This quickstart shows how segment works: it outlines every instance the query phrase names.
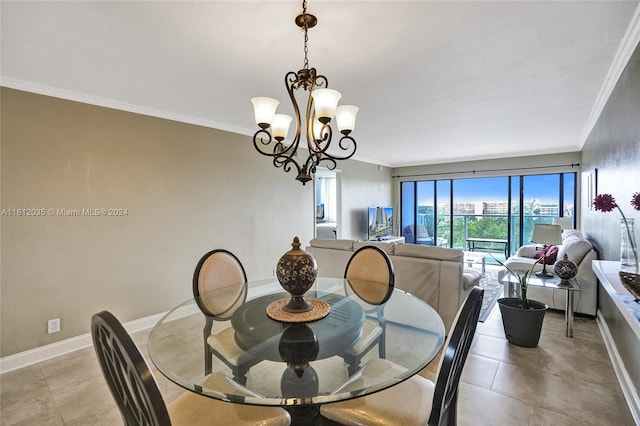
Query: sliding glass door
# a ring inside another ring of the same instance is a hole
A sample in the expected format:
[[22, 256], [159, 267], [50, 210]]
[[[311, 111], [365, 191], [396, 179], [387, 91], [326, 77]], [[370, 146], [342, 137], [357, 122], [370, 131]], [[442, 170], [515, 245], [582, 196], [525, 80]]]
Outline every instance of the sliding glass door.
[[452, 237], [452, 232], [451, 201], [452, 197], [451, 188], [451, 181], [447, 180], [436, 181], [436, 221], [437, 225], [436, 230], [436, 236], [437, 246], [446, 247], [451, 247]]
[[435, 181], [423, 181], [419, 182], [407, 182], [403, 183], [401, 189], [403, 202], [401, 210], [401, 232], [407, 243], [427, 245], [434, 245], [436, 232]]
[[473, 239], [479, 240], [485, 249], [502, 254], [504, 245], [508, 243], [508, 252], [512, 253], [523, 244], [529, 244], [535, 223], [552, 223], [553, 218], [561, 216], [573, 218], [576, 198], [575, 185], [576, 173], [551, 174], [451, 179], [401, 182], [401, 232], [407, 243], [444, 246], [468, 250]]
[[[465, 249], [469, 247], [468, 238], [475, 238], [489, 240], [494, 239], [507, 240], [509, 219], [508, 210], [508, 187], [509, 181], [508, 177], [489, 177], [485, 178], [458, 179], [453, 181], [453, 218], [455, 222], [454, 231], [454, 243], [451, 247]], [[504, 251], [504, 246], [499, 243], [484, 241], [483, 246], [493, 249]]]

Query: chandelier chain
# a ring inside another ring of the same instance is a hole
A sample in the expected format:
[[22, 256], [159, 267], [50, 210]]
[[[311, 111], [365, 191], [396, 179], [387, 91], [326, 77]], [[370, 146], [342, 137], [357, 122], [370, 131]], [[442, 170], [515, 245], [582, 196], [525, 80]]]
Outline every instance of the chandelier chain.
[[304, 0], [303, 3], [304, 28], [304, 64], [303, 69], [309, 69], [308, 52], [308, 23], [306, 17], [307, 15], [306, 10], [307, 12], [307, 7], [306, 0]]

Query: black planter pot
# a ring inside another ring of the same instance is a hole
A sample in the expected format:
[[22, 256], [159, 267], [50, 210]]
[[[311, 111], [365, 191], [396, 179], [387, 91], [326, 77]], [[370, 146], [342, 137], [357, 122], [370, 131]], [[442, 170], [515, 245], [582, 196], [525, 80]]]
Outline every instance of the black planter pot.
[[545, 313], [548, 308], [546, 304], [533, 300], [529, 300], [530, 309], [525, 310], [519, 307], [520, 303], [520, 298], [499, 298], [498, 302], [503, 322], [505, 336], [510, 343], [520, 346], [527, 347], [534, 347], [538, 345]]

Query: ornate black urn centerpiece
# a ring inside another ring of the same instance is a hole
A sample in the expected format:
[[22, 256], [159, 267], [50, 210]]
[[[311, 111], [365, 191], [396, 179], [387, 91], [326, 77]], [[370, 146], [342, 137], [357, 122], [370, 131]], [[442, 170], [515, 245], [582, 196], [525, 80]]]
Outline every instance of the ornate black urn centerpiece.
[[297, 236], [293, 238], [292, 249], [283, 255], [278, 262], [276, 270], [276, 275], [280, 284], [287, 292], [291, 294], [291, 298], [289, 302], [281, 308], [285, 312], [298, 313], [310, 311], [314, 306], [304, 298], [304, 295], [315, 282], [317, 275], [317, 264], [313, 256], [300, 248], [300, 242]]
[[553, 268], [556, 275], [562, 279], [559, 285], [567, 286], [571, 286], [570, 280], [577, 274], [578, 268], [576, 264], [568, 258], [567, 254], [565, 253], [562, 259], [556, 262]]

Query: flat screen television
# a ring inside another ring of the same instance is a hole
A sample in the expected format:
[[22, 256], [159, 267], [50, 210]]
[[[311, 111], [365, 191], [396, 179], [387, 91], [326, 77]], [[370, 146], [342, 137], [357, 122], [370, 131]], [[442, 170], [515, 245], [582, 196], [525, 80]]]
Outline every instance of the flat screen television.
[[393, 234], [393, 207], [370, 207], [368, 210], [368, 240], [384, 240], [391, 237]]

